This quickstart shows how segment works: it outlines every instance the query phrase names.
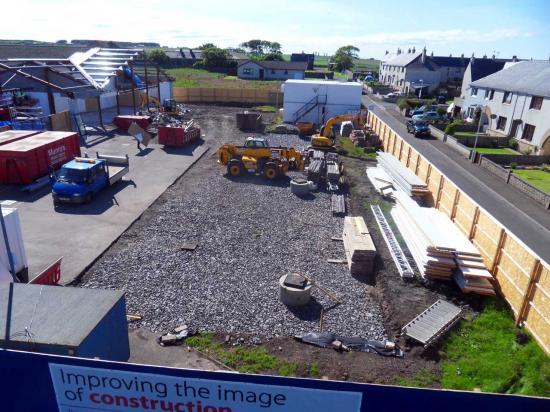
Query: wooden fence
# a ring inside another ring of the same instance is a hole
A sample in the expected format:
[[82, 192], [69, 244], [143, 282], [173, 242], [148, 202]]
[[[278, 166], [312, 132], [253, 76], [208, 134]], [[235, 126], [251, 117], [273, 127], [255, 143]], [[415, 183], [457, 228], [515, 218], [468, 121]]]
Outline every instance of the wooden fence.
[[502, 224], [480, 206], [411, 146], [377, 116], [369, 111], [368, 123], [380, 137], [385, 151], [392, 154], [417, 175], [426, 182], [433, 198], [433, 205], [448, 216], [462, 232], [466, 234], [482, 255], [485, 263], [495, 278], [497, 288], [511, 307], [515, 317], [517, 325], [526, 327], [540, 344], [546, 352], [550, 352], [550, 266], [525, 245]]
[[183, 103], [197, 103], [201, 102], [206, 103], [235, 103], [258, 104], [281, 105], [283, 101], [283, 94], [276, 90], [250, 89], [235, 89], [213, 88], [186, 88], [174, 87], [173, 90], [174, 99], [178, 102]]

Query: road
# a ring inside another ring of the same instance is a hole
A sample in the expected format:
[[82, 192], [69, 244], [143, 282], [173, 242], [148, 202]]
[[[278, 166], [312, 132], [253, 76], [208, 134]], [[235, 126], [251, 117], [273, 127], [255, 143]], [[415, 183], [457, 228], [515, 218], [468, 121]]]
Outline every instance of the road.
[[418, 139], [408, 133], [405, 126], [405, 118], [395, 110], [395, 105], [381, 102], [368, 96], [363, 96], [363, 102], [364, 106], [374, 105], [373, 111], [407, 142], [447, 176], [462, 190], [473, 199], [544, 260], [550, 263], [550, 212], [534, 201], [477, 164], [473, 164], [467, 159], [443, 142], [436, 139]]

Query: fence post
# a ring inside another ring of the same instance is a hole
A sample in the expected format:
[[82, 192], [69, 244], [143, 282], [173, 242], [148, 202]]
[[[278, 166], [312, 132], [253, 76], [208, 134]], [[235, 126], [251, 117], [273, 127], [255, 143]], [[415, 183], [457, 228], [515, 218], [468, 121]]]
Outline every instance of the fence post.
[[509, 184], [510, 179], [512, 172], [511, 170], [508, 170], [508, 174], [506, 180], [506, 184]]
[[501, 232], [497, 246], [497, 250], [494, 258], [492, 267], [490, 271], [490, 272], [495, 278], [495, 273], [498, 266], [499, 265], [502, 254], [502, 250], [507, 236], [504, 227], [503, 229], [502, 227]]
[[472, 225], [471, 225], [468, 237], [470, 241], [474, 238], [476, 226], [479, 220], [480, 211], [479, 207], [476, 206], [473, 219], [472, 220]]
[[539, 259], [537, 259], [534, 265], [530, 275], [529, 282], [526, 292], [524, 296], [523, 301], [516, 320], [516, 326], [522, 326], [523, 322], [527, 317], [530, 307], [530, 303], [532, 300], [536, 289], [536, 285], [540, 278], [542, 271], [542, 265]]
[[458, 188], [457, 188], [455, 192], [455, 194], [453, 202], [453, 206], [451, 211], [451, 215], [450, 217], [453, 222], [454, 222], [456, 215], [458, 207], [458, 203], [460, 198], [460, 192]]

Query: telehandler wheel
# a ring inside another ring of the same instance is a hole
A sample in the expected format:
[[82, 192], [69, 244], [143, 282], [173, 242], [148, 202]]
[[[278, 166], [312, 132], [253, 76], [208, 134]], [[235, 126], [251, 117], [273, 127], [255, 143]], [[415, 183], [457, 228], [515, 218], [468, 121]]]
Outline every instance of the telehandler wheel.
[[227, 173], [231, 176], [236, 177], [243, 173], [244, 165], [239, 161], [237, 160], [233, 160], [228, 163], [227, 169]]
[[279, 175], [276, 164], [270, 162], [265, 165], [263, 169], [263, 175], [266, 179], [271, 180], [276, 179]]

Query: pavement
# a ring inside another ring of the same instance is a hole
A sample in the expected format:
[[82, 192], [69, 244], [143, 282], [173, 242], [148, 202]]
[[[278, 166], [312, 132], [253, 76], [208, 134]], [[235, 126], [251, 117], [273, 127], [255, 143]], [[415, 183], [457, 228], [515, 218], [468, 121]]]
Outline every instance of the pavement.
[[95, 136], [88, 140], [88, 147], [82, 147], [82, 152], [94, 158], [96, 152], [112, 155], [130, 155], [130, 171], [121, 181], [97, 194], [89, 205], [59, 205], [54, 207], [49, 186], [30, 194], [23, 193], [18, 186], [0, 186], [0, 199], [6, 206], [17, 207], [20, 214], [23, 236], [29, 267], [29, 279], [39, 273], [62, 255], [61, 284], [69, 284], [81, 274], [171, 185], [208, 150], [207, 146], [196, 143], [180, 148], [165, 148], [154, 139], [146, 149], [140, 153], [132, 136], [117, 134], [110, 137]]
[[550, 263], [550, 212], [541, 205], [506, 183], [490, 172], [476, 164], [472, 163], [461, 154], [445, 143], [436, 139], [422, 139], [416, 138], [407, 132], [405, 124], [406, 118], [396, 111], [394, 104], [389, 104], [367, 96], [363, 96], [363, 104], [368, 107], [374, 105], [373, 111], [408, 143], [424, 156], [468, 195], [545, 261]]
[[228, 370], [217, 363], [186, 345], [161, 347], [157, 342], [157, 335], [144, 329], [129, 329], [130, 357], [128, 362], [132, 363], [180, 368], [214, 371], [221, 370]]

